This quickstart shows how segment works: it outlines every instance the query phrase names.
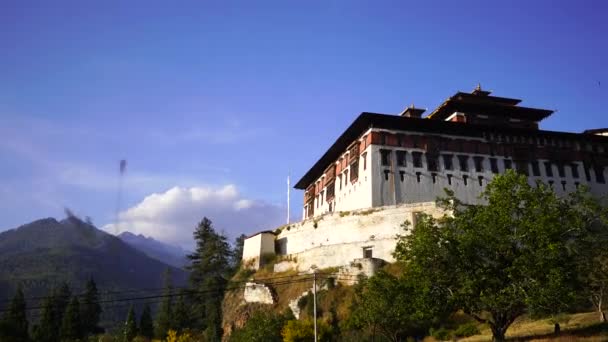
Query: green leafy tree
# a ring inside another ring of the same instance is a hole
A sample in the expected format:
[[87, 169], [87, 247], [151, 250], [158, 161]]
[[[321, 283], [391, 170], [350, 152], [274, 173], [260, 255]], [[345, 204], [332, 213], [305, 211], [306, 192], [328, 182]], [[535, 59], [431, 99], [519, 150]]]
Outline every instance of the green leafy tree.
[[[289, 320], [283, 327], [281, 331], [284, 342], [308, 342], [314, 340], [314, 322], [311, 320]], [[322, 321], [317, 321], [317, 333], [318, 341], [323, 342], [330, 341], [332, 336], [330, 326]]]
[[163, 340], [166, 338], [168, 330], [172, 329], [173, 313], [173, 290], [171, 272], [169, 268], [166, 268], [164, 275], [164, 289], [163, 296], [164, 296], [159, 309], [157, 313], [154, 330], [154, 335], [159, 339]]
[[140, 335], [148, 339], [152, 339], [154, 336], [154, 326], [152, 318], [150, 306], [146, 304], [144, 308], [140, 317], [139, 331]]
[[130, 342], [137, 336], [138, 332], [135, 312], [133, 306], [131, 305], [129, 309], [123, 330], [123, 336], [124, 342]]
[[450, 307], [445, 304], [445, 300], [437, 300], [438, 293], [431, 293], [428, 287], [422, 286], [412, 277], [406, 277], [399, 278], [382, 271], [372, 277], [360, 283], [355, 300], [352, 305], [353, 309], [348, 324], [355, 328], [367, 328], [372, 336], [379, 334], [391, 341], [402, 341], [409, 337], [423, 336], [431, 325], [437, 320], [444, 317], [450, 313]]
[[281, 342], [283, 341], [281, 333], [283, 327], [288, 320], [285, 315], [281, 315], [268, 311], [256, 311], [247, 321], [243, 327], [234, 331], [230, 336], [229, 342]]
[[75, 296], [69, 303], [67, 307], [63, 316], [61, 328], [61, 340], [67, 342], [74, 341], [78, 341], [82, 339], [84, 335], [82, 325], [80, 314], [80, 304], [78, 299]]
[[590, 198], [586, 193], [576, 193], [564, 198], [558, 198], [549, 186], [539, 183], [534, 187], [529, 185], [525, 176], [510, 171], [502, 175], [496, 176], [480, 196], [485, 205], [464, 205], [449, 191], [447, 197], [437, 202], [450, 214], [437, 220], [422, 214], [410, 234], [399, 239], [395, 253], [396, 258], [404, 262], [408, 273], [428, 283], [433, 283], [442, 291], [450, 293], [449, 301], [479, 321], [489, 325], [495, 341], [503, 341], [508, 328], [516, 318], [524, 314], [555, 313], [567, 309], [569, 304], [573, 302], [578, 288], [577, 256], [592, 233], [588, 220], [580, 214], [585, 211], [577, 201], [581, 198]]
[[23, 292], [21, 286], [19, 286], [8, 308], [0, 321], [0, 340], [8, 342], [21, 342], [29, 340], [28, 325], [26, 310], [26, 304]]
[[199, 224], [194, 233], [194, 238], [197, 244], [196, 251], [187, 257], [191, 260], [190, 271], [190, 283], [194, 291], [193, 300], [194, 304], [192, 309], [198, 328], [203, 329], [208, 340], [215, 341], [220, 340], [222, 335], [221, 320], [221, 305], [223, 294], [232, 271], [231, 263], [232, 257], [232, 252], [225, 236], [216, 232], [210, 220], [205, 217]]
[[99, 333], [103, 330], [99, 326], [100, 317], [102, 310], [99, 301], [99, 294], [94, 279], [90, 278], [87, 282], [86, 287], [81, 306], [81, 316], [83, 327], [83, 334], [86, 336], [93, 334]]

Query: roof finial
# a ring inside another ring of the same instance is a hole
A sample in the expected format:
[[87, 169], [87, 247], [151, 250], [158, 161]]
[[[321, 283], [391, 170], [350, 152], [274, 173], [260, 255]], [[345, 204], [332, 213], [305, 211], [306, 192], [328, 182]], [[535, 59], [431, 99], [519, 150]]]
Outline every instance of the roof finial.
[[479, 82], [475, 88], [476, 91], [481, 91], [481, 89], [482, 91], [481, 86]]

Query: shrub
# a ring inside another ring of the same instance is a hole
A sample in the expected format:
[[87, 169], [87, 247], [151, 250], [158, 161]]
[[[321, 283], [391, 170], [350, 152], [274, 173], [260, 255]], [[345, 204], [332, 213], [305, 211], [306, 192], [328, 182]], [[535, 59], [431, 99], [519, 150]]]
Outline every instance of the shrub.
[[439, 340], [449, 340], [450, 338], [450, 331], [447, 329], [443, 327], [442, 327], [438, 329], [431, 329], [430, 332], [431, 336]]
[[281, 315], [270, 312], [262, 311], [256, 311], [242, 328], [235, 331], [231, 334], [229, 341], [232, 342], [282, 342], [281, 332], [284, 325], [288, 318], [292, 318], [285, 315]]
[[[314, 339], [314, 335], [313, 320], [290, 320], [284, 326], [281, 332], [284, 342], [307, 342]], [[317, 321], [317, 326], [318, 340], [322, 342], [331, 340], [331, 330], [327, 323], [321, 321]]]
[[463, 324], [457, 327], [454, 331], [454, 335], [458, 337], [467, 337], [479, 334], [480, 332], [475, 322], [468, 322], [470, 323]]

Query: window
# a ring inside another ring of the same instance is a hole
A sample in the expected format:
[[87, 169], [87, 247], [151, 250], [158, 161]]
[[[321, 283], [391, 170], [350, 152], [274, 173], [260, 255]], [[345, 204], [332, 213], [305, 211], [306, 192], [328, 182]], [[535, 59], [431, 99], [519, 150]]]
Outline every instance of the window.
[[386, 166], [390, 166], [391, 152], [390, 150], [380, 150], [381, 156], [381, 165]]
[[321, 192], [320, 195], [320, 200], [322, 206], [323, 204], [323, 194], [325, 193]]
[[563, 164], [564, 163], [557, 163], [557, 166], [559, 177], [565, 177], [565, 168]]
[[583, 166], [586, 178], [586, 179], [589, 183], [591, 181], [590, 170], [589, 166], [588, 164], [584, 164]]
[[576, 182], [574, 183], [576, 188], [577, 189], [578, 189], [580, 185], [580, 182]]
[[400, 166], [406, 166], [406, 151], [398, 150], [396, 151], [397, 165]]
[[603, 172], [604, 167], [598, 166], [594, 168], [594, 169], [596, 177], [596, 181], [599, 183], [605, 183], [605, 180]]
[[413, 164], [414, 167], [417, 168], [422, 168], [422, 153], [420, 152], [412, 152]]
[[504, 166], [505, 171], [512, 168], [512, 161], [508, 159], [505, 159], [503, 160]]
[[326, 199], [329, 200], [333, 198], [334, 198], [335, 194], [335, 183], [332, 183], [327, 186], [327, 192]]
[[465, 186], [467, 185], [468, 181], [468, 177], [467, 175], [463, 175], [463, 181]]
[[561, 181], [563, 191], [566, 191], [566, 181]]
[[476, 172], [483, 172], [483, 160], [484, 158], [479, 156], [475, 156], [474, 158], [473, 156]]
[[496, 158], [490, 158], [490, 164], [492, 173], [496, 174], [498, 173], [498, 169], [497, 160]]
[[515, 167], [517, 172], [525, 175], [528, 176], [528, 163], [524, 161], [515, 161]]
[[367, 152], [366, 152], [362, 154], [363, 165], [363, 169], [364, 171], [366, 170], [367, 162]]
[[389, 177], [390, 170], [384, 170], [384, 172], [385, 180], [388, 181]]
[[447, 170], [453, 170], [453, 156], [451, 155], [443, 155], [444, 169]]
[[545, 172], [547, 177], [553, 177], [553, 173], [552, 166], [551, 162], [546, 162], [544, 163], [545, 167]]
[[351, 182], [355, 182], [358, 178], [358, 169], [359, 169], [358, 165], [358, 161], [355, 161], [355, 162], [351, 164], [350, 169], [351, 171], [350, 176], [350, 180]]
[[432, 177], [432, 181], [434, 185], [436, 182], [437, 175], [436, 173], [432, 173], [431, 175]]
[[468, 172], [468, 156], [465, 156], [462, 155], [458, 156], [459, 161], [460, 171], [467, 172]]
[[438, 171], [438, 164], [437, 157], [436, 155], [428, 154], [427, 152], [426, 156], [427, 162], [427, 169], [430, 171]]
[[534, 176], [540, 176], [540, 170], [538, 161], [532, 161], [531, 164], [532, 168], [532, 172]]
[[452, 174], [447, 174], [447, 178], [449, 186], [450, 185], [452, 185], [452, 176], [453, 178]]
[[345, 170], [344, 173], [344, 186], [346, 187], [348, 184], [348, 178], [349, 180], [348, 175], [349, 174], [348, 170]]
[[579, 178], [578, 164], [571, 164], [571, 169], [572, 177], [575, 178]]
[[382, 145], [386, 145], [386, 133], [382, 132], [379, 133], [380, 137], [380, 144]]
[[373, 251], [372, 247], [363, 247], [363, 258], [372, 258], [373, 256]]
[[413, 146], [414, 148], [418, 148], [419, 146], [419, 136], [415, 135], [413, 135], [412, 138]]
[[549, 186], [553, 189], [554, 182], [555, 181], [552, 180], [548, 181]]
[[479, 186], [483, 186], [483, 178], [484, 180], [483, 176], [478, 176], [478, 182]]
[[342, 188], [342, 175], [340, 175], [338, 176], [339, 186], [339, 190], [343, 189]]
[[417, 182], [420, 183], [421, 177], [421, 172], [416, 172]]
[[401, 182], [405, 181], [404, 180], [405, 171], [399, 171], [400, 177]]

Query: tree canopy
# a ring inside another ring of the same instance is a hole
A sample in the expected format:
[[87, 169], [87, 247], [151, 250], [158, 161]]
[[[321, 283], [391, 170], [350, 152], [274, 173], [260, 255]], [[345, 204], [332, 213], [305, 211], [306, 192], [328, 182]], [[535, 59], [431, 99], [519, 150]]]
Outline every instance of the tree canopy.
[[395, 257], [406, 265], [406, 273], [434, 286], [438, 293], [449, 293], [448, 301], [481, 322], [489, 324], [495, 340], [504, 340], [506, 330], [516, 318], [525, 313], [552, 313], [565, 310], [575, 297], [580, 285], [578, 273], [580, 258], [598, 223], [602, 222], [600, 212], [591, 209], [597, 201], [582, 189], [564, 197], [558, 197], [550, 187], [541, 183], [531, 186], [525, 176], [510, 171], [502, 175], [497, 175], [481, 194], [482, 205], [468, 205], [461, 202], [451, 192], [437, 202], [448, 213], [438, 220], [424, 214], [420, 215], [410, 234], [400, 237], [395, 252]]

